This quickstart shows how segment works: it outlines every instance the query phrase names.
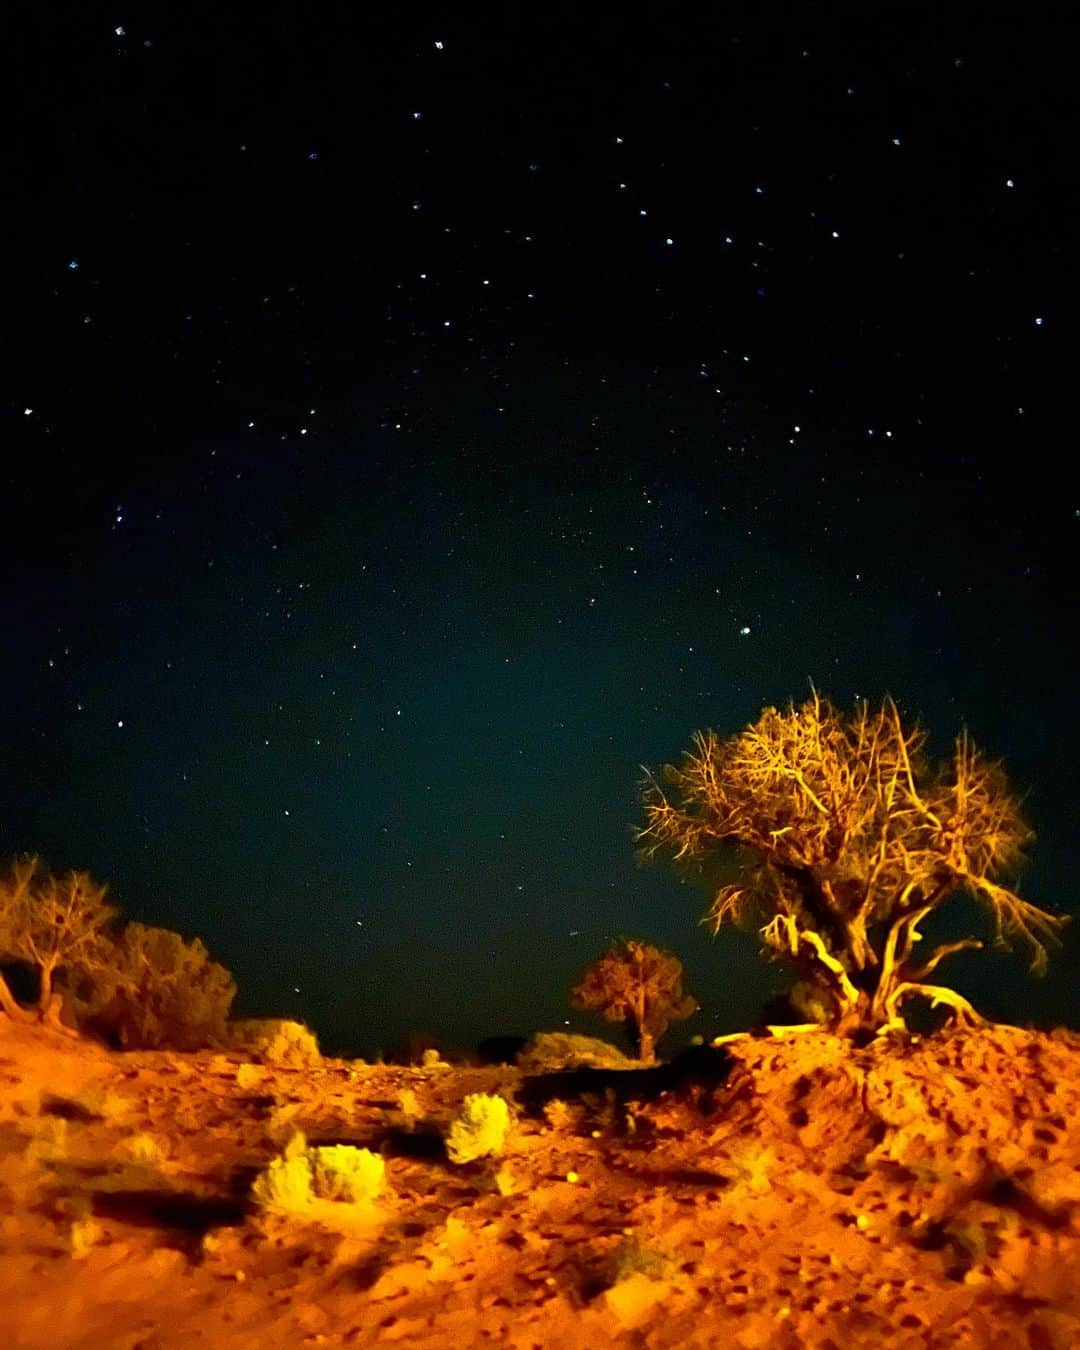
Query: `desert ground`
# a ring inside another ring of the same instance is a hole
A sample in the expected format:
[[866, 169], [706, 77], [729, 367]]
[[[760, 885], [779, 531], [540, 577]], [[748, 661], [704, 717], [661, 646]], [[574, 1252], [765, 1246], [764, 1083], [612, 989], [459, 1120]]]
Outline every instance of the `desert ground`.
[[[512, 1066], [403, 1068], [328, 1059], [302, 1070], [248, 1064], [236, 1053], [119, 1052], [0, 1017], [0, 1342], [7, 1350], [342, 1345], [569, 1347], [999, 1347], [1058, 1350], [1080, 1345], [1080, 1034], [997, 1027], [854, 1044], [823, 1031], [747, 1035], [658, 1070], [526, 1075]], [[251, 1200], [252, 1181], [298, 1129], [314, 1144], [349, 1143], [378, 1151], [386, 1161], [386, 1190], [374, 1205], [327, 1204], [309, 1214], [272, 1214]], [[442, 1142], [467, 1093], [504, 1094], [515, 1119], [502, 1156], [454, 1164]]]

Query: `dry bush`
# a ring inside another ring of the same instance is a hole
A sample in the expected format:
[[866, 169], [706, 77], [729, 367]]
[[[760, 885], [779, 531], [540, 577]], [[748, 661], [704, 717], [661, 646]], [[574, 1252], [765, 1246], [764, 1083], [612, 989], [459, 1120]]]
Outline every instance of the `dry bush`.
[[527, 1073], [539, 1073], [581, 1068], [631, 1068], [635, 1063], [615, 1046], [599, 1038], [570, 1033], [550, 1032], [536, 1034], [529, 1039], [517, 1058], [517, 1066]]
[[253, 1184], [252, 1197], [261, 1209], [277, 1213], [302, 1215], [313, 1211], [318, 1201], [369, 1208], [386, 1187], [385, 1160], [368, 1149], [344, 1145], [307, 1147], [302, 1135], [297, 1134], [291, 1144], [260, 1173]]
[[928, 978], [949, 955], [984, 945], [974, 937], [942, 944], [924, 957], [915, 955], [922, 923], [952, 897], [965, 892], [992, 918], [996, 945], [1016, 940], [1029, 947], [1032, 971], [1040, 972], [1065, 920], [1022, 899], [1000, 879], [1021, 864], [1023, 848], [1032, 837], [1000, 766], [987, 760], [964, 732], [957, 738], [949, 761], [935, 766], [927, 760], [923, 730], [904, 726], [894, 701], [887, 698], [874, 710], [865, 701], [843, 716], [816, 694], [800, 707], [768, 708], [745, 731], [722, 739], [713, 730], [697, 733], [682, 763], [643, 783], [645, 823], [637, 834], [643, 858], [662, 854], [702, 876], [726, 868], [731, 879], [717, 886], [704, 920], [716, 931], [727, 921], [758, 928], [769, 958], [793, 964], [828, 995], [834, 1022], [851, 1027], [902, 1025], [902, 1005], [914, 995], [948, 1007], [960, 1020], [980, 1021], [967, 999]]
[[213, 960], [198, 937], [187, 943], [178, 932], [134, 922], [127, 924], [116, 940], [100, 949], [94, 969], [69, 993], [69, 1009], [79, 1025], [124, 1048], [166, 1048], [193, 1050], [220, 1043], [224, 1036], [228, 1013], [236, 994], [235, 980], [224, 966]]
[[262, 1064], [277, 1067], [307, 1068], [317, 1066], [323, 1062], [315, 1034], [303, 1024], [287, 1019], [238, 1019], [228, 1024], [227, 1039], [231, 1048], [243, 1052]]
[[446, 1138], [447, 1156], [454, 1162], [460, 1164], [470, 1162], [484, 1157], [501, 1155], [511, 1123], [510, 1109], [505, 1099], [496, 1095], [473, 1093], [465, 1097], [461, 1113], [453, 1122]]

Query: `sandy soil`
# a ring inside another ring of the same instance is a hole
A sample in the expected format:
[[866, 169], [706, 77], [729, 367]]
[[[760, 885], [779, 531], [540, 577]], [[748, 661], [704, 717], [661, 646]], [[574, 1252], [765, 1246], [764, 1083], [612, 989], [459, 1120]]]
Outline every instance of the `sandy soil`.
[[[858, 1049], [825, 1033], [735, 1040], [687, 1079], [632, 1071], [600, 1082], [523, 1077], [516, 1069], [404, 1069], [329, 1061], [308, 1070], [241, 1068], [239, 1056], [114, 1052], [0, 1019], [0, 1344], [9, 1350], [334, 1345], [573, 1347], [743, 1347], [968, 1346], [1059, 1350], [1080, 1345], [1080, 1036], [1001, 1027]], [[250, 1183], [295, 1125], [314, 1143], [349, 1142], [383, 1151], [390, 1186], [377, 1212], [320, 1221], [265, 1216], [249, 1202]], [[520, 1104], [506, 1157], [457, 1166], [447, 1159], [441, 1140], [466, 1092], [504, 1092]], [[412, 1090], [420, 1110], [412, 1129], [401, 1107], [401, 1090]]]

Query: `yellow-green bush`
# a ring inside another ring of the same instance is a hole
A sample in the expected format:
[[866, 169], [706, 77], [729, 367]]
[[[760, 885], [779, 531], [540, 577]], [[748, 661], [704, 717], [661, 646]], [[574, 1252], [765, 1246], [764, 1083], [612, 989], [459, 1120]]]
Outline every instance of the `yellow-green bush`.
[[385, 1163], [381, 1157], [367, 1149], [343, 1145], [307, 1147], [302, 1135], [297, 1133], [282, 1155], [272, 1161], [256, 1179], [252, 1191], [253, 1198], [261, 1208], [278, 1213], [302, 1213], [311, 1210], [316, 1200], [356, 1205], [370, 1205], [385, 1189]]
[[280, 1213], [300, 1213], [310, 1208], [314, 1198], [310, 1165], [306, 1153], [290, 1157], [281, 1156], [272, 1160], [268, 1166], [255, 1180], [252, 1191], [253, 1198], [261, 1208]]
[[487, 1156], [498, 1156], [502, 1153], [510, 1126], [510, 1112], [508, 1104], [502, 1097], [479, 1093], [466, 1095], [462, 1111], [452, 1124], [446, 1139], [446, 1147], [449, 1158], [456, 1163], [465, 1163]]
[[305, 1156], [309, 1159], [314, 1193], [320, 1198], [351, 1203], [365, 1204], [375, 1200], [385, 1187], [385, 1164], [382, 1157], [368, 1149], [342, 1145], [309, 1148]]
[[252, 1089], [260, 1084], [263, 1076], [260, 1067], [250, 1063], [242, 1063], [237, 1067], [235, 1078], [238, 1087], [245, 1091]]
[[228, 1042], [233, 1049], [239, 1050], [265, 1065], [300, 1068], [312, 1067], [320, 1064], [322, 1059], [315, 1034], [303, 1024], [286, 1019], [237, 1019], [228, 1025]]

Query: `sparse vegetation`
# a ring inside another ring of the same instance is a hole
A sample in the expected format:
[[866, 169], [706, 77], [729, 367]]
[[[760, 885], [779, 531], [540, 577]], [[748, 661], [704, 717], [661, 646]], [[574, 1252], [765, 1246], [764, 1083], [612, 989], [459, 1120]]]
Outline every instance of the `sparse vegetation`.
[[263, 1075], [263, 1067], [248, 1063], [242, 1063], [237, 1068], [235, 1076], [237, 1085], [243, 1090], [248, 1091], [259, 1085]]
[[577, 1068], [629, 1068], [634, 1062], [615, 1046], [599, 1038], [560, 1032], [542, 1032], [529, 1039], [517, 1059], [518, 1067], [528, 1073], [538, 1073]]
[[239, 1050], [267, 1066], [299, 1068], [310, 1067], [321, 1063], [322, 1058], [315, 1034], [303, 1024], [287, 1019], [240, 1019], [229, 1023], [228, 1040], [232, 1048]]
[[349, 1205], [370, 1206], [386, 1188], [385, 1163], [380, 1156], [367, 1149], [343, 1145], [307, 1147], [302, 1135], [296, 1134], [292, 1143], [260, 1173], [253, 1184], [252, 1197], [262, 1209], [279, 1214], [307, 1214], [317, 1200]]
[[254, 1181], [252, 1191], [253, 1200], [263, 1209], [282, 1214], [300, 1214], [310, 1209], [314, 1197], [310, 1165], [305, 1155], [275, 1157]]
[[462, 1164], [490, 1156], [500, 1156], [504, 1148], [511, 1121], [508, 1103], [500, 1096], [480, 1093], [466, 1095], [461, 1113], [453, 1122], [446, 1138], [447, 1155], [455, 1163]]
[[914, 996], [948, 1007], [959, 1020], [976, 1023], [979, 1015], [962, 995], [929, 979], [947, 956], [984, 946], [976, 937], [943, 943], [921, 960], [915, 955], [923, 923], [953, 896], [964, 892], [990, 913], [998, 946], [1015, 939], [1029, 947], [1032, 971], [1040, 972], [1065, 920], [1024, 900], [1000, 879], [1017, 868], [1031, 835], [1000, 766], [987, 760], [963, 731], [948, 762], [933, 767], [926, 754], [926, 732], [905, 725], [889, 697], [873, 710], [865, 701], [844, 717], [816, 693], [799, 707], [769, 708], [746, 730], [722, 739], [713, 730], [697, 733], [680, 766], [666, 765], [659, 779], [650, 774], [642, 787], [646, 822], [637, 835], [643, 857], [665, 855], [697, 875], [725, 867], [737, 877], [717, 886], [704, 920], [716, 931], [727, 921], [759, 929], [768, 957], [793, 964], [828, 997], [831, 1022], [848, 1028], [902, 1024], [903, 1005]]
[[213, 959], [199, 938], [186, 941], [178, 932], [130, 921], [115, 940], [102, 947], [93, 970], [70, 992], [68, 1005], [77, 1024], [124, 1048], [171, 1048], [190, 1050], [220, 1043], [225, 1035], [228, 1012], [236, 995], [236, 984], [228, 970]]
[[[6, 877], [0, 883], [0, 961], [24, 963], [38, 975], [37, 1013], [59, 1023], [59, 998], [53, 996], [58, 979], [65, 977], [70, 981], [86, 971], [98, 969], [107, 948], [103, 935], [118, 911], [105, 900], [107, 887], [94, 881], [88, 872], [71, 870], [58, 877], [44, 870], [37, 856], [27, 855], [13, 859]], [[22, 1013], [6, 982], [0, 975], [0, 1005], [11, 1016], [19, 1018]]]
[[385, 1164], [382, 1157], [368, 1149], [344, 1145], [310, 1147], [305, 1155], [309, 1160], [312, 1176], [312, 1186], [316, 1197], [348, 1203], [365, 1204], [372, 1202], [381, 1194], [385, 1186]]
[[405, 1129], [411, 1133], [414, 1129], [421, 1115], [421, 1108], [416, 1093], [411, 1088], [405, 1087], [398, 1092], [398, 1105]]
[[622, 939], [587, 967], [581, 979], [571, 991], [571, 1005], [577, 1010], [596, 1011], [607, 1020], [624, 1025], [635, 1045], [639, 1059], [648, 1065], [655, 1061], [655, 1047], [673, 1021], [684, 1020], [698, 1010], [697, 1001], [683, 991], [683, 966], [676, 956], [651, 944], [631, 939]]

